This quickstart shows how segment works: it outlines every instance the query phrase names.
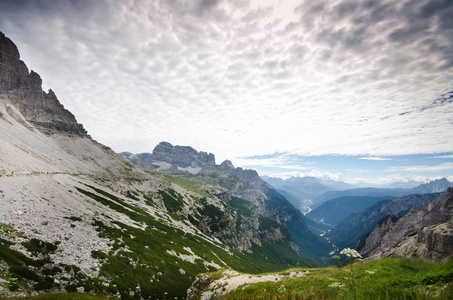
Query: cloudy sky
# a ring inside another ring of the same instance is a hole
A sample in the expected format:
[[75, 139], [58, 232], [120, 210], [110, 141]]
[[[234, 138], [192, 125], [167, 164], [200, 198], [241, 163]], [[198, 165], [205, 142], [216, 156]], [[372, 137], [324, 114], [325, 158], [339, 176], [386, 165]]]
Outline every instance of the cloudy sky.
[[15, 42], [26, 64], [41, 75], [44, 89], [52, 89], [66, 108], [70, 110], [94, 138], [118, 151], [149, 152], [162, 140], [177, 145], [189, 145], [198, 150], [215, 153], [218, 163], [228, 158], [237, 166], [257, 169], [261, 174], [287, 176], [299, 174], [337, 178], [351, 182], [375, 182], [388, 183], [453, 175], [453, 4], [451, 0], [316, 1], [274, 0], [149, 0], [54, 0], [0, 0], [0, 30]]

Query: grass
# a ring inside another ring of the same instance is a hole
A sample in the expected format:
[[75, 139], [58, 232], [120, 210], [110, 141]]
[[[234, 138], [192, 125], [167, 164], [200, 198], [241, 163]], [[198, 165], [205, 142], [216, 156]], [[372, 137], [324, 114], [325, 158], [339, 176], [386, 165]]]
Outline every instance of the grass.
[[[249, 285], [227, 295], [222, 299], [350, 299], [453, 299], [453, 260], [446, 263], [435, 263], [418, 260], [386, 258], [379, 260], [361, 261], [353, 264], [355, 278], [353, 287], [349, 286], [348, 277], [350, 273], [350, 267], [329, 267], [314, 269], [307, 269], [311, 272], [307, 276], [275, 282], [266, 282]], [[304, 269], [291, 269], [296, 272], [308, 270]]]

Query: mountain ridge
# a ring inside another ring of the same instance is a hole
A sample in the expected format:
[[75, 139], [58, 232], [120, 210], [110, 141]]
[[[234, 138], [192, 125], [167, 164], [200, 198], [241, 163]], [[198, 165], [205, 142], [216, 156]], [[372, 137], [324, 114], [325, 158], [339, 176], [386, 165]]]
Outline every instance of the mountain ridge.
[[357, 248], [356, 247], [359, 240], [363, 235], [372, 231], [381, 219], [391, 214], [400, 215], [406, 214], [410, 209], [422, 206], [435, 200], [441, 193], [436, 193], [432, 194], [416, 194], [380, 201], [371, 206], [360, 211], [349, 215], [344, 219], [335, 227], [330, 230], [325, 236], [336, 245], [340, 249], [347, 247]]
[[405, 215], [401, 217], [390, 215], [380, 220], [376, 227], [372, 232], [361, 238], [358, 249], [362, 255], [373, 258], [392, 257], [406, 257], [431, 260], [436, 261], [445, 261], [453, 257], [453, 212], [453, 188], [449, 188], [446, 193], [441, 194], [436, 200], [419, 208], [414, 208]]
[[[311, 258], [315, 258], [314, 254], [328, 255], [330, 245], [322, 238], [312, 233], [306, 224], [303, 216], [300, 211], [293, 207], [291, 203], [261, 179], [256, 171], [239, 167], [234, 167], [231, 161], [226, 160], [219, 165], [215, 165], [215, 156], [211, 153], [197, 151], [191, 147], [187, 146], [174, 146], [167, 142], [161, 142], [155, 148], [152, 153], [143, 153], [135, 155], [127, 153], [120, 153], [120, 155], [131, 163], [137, 166], [150, 166], [150, 170], [161, 170], [162, 166], [162, 161], [166, 162], [165, 171], [184, 171], [190, 174], [203, 176], [208, 174], [212, 175], [221, 172], [226, 172], [244, 181], [248, 185], [240, 185], [223, 182], [219, 184], [230, 191], [232, 196], [240, 197], [249, 201], [258, 207], [258, 211], [266, 217], [271, 217], [275, 214], [276, 221], [288, 228], [297, 244], [299, 250], [308, 252]], [[155, 153], [165, 152], [167, 156], [155, 155]], [[140, 157], [145, 159], [147, 161], [140, 161]]]

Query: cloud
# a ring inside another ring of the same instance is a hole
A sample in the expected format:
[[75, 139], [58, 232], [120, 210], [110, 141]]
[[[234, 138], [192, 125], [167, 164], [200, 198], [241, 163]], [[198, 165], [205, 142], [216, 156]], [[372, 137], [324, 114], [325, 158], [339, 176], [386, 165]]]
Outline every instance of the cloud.
[[364, 184], [376, 186], [386, 186], [391, 185], [397, 183], [401, 184], [402, 183], [408, 183], [421, 184], [429, 182], [435, 180], [443, 178], [443, 176], [432, 176], [430, 177], [412, 174], [402, 175], [404, 174], [396, 173], [383, 177], [371, 179], [369, 178], [355, 178], [349, 181], [349, 183], [358, 184]]
[[392, 172], [404, 172], [402, 171], [409, 172], [437, 172], [449, 170], [453, 170], [453, 163], [448, 162], [435, 165], [431, 166], [427, 165], [420, 165], [404, 166], [392, 167], [388, 169], [387, 170], [387, 171]]
[[453, 154], [449, 155], [447, 155], [433, 156], [432, 158], [444, 159], [445, 158], [450, 159], [448, 158], [453, 158]]
[[[286, 153], [304, 155], [340, 154], [373, 157], [420, 153], [448, 153], [453, 147], [452, 100], [452, 46], [451, 1], [330, 1], [304, 2], [282, 1], [280, 6], [269, 6], [270, 1], [189, 1], [183, 0], [161, 1], [52, 1], [51, 5], [41, 1], [0, 1], [0, 28], [16, 42], [26, 64], [42, 76], [45, 88], [52, 88], [62, 102], [87, 129], [94, 138], [118, 151], [149, 152], [162, 140], [214, 153], [220, 160], [231, 159], [235, 164], [243, 157], [273, 153]], [[268, 161], [261, 163], [277, 165], [284, 162]]]
[[329, 180], [345, 182], [347, 181], [342, 175], [341, 173], [337, 173], [325, 172], [314, 169], [309, 172], [299, 172], [295, 171], [291, 172], [286, 172], [272, 173], [260, 172], [260, 176], [262, 176], [266, 175], [272, 177], [286, 179], [293, 177], [312, 177], [323, 180]]
[[370, 160], [381, 161], [385, 161], [394, 160], [391, 158], [375, 157], [362, 157], [358, 159], [365, 160]]

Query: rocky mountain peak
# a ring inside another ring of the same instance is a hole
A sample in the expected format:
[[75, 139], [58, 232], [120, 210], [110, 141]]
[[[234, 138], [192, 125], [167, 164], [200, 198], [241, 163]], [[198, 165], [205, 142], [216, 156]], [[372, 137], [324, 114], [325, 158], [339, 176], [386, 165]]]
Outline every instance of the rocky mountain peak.
[[226, 160], [224, 161], [220, 164], [220, 168], [224, 169], [225, 170], [230, 170], [235, 169], [234, 165], [233, 164], [230, 160]]
[[39, 130], [47, 134], [61, 133], [79, 136], [88, 136], [82, 125], [78, 124], [73, 114], [64, 108], [51, 89], [47, 94], [42, 89], [42, 80], [39, 74], [33, 71], [29, 72], [27, 67], [24, 62], [20, 60], [20, 55], [16, 46], [10, 39], [0, 32], [0, 95], [4, 94], [12, 104], [16, 106], [25, 117], [29, 123], [33, 124]]
[[425, 184], [422, 184], [414, 188], [413, 191], [415, 193], [419, 193], [423, 194], [426, 193], [430, 193], [445, 192], [448, 188], [453, 186], [453, 183], [448, 181], [445, 177], [441, 179], [437, 179], [433, 181], [431, 181]]
[[144, 153], [134, 154], [127, 152], [120, 153], [121, 156], [133, 164], [142, 168], [162, 170], [178, 170], [187, 171], [191, 173], [197, 173], [203, 169], [211, 169], [215, 167], [215, 158], [214, 154], [201, 151], [199, 152], [193, 148], [188, 146], [174, 146], [168, 142], [160, 142], [154, 149], [152, 153]]
[[6, 55], [10, 56], [15, 59], [20, 59], [20, 54], [16, 46], [9, 38], [4, 35], [4, 33], [0, 32], [0, 52], [2, 52]]

